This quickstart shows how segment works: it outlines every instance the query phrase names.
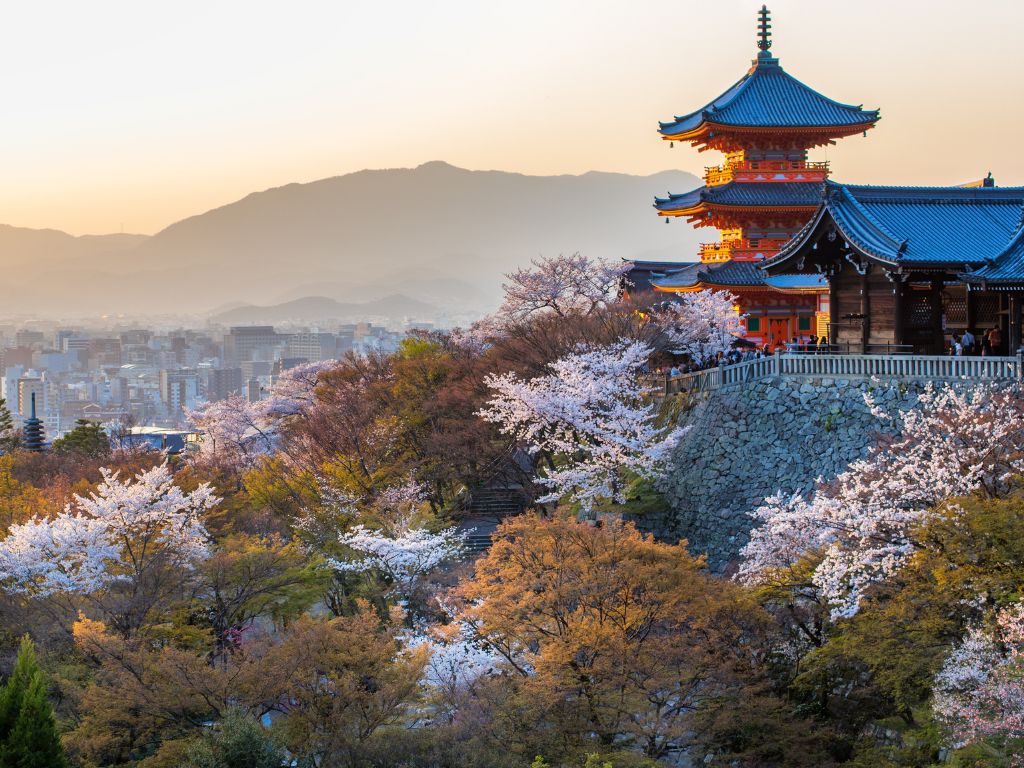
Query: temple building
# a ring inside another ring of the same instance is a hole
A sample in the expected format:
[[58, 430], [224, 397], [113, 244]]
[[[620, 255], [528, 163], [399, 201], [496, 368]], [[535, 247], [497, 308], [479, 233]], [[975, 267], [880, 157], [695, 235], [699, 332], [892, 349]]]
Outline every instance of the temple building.
[[739, 310], [746, 315], [746, 337], [752, 342], [777, 346], [796, 336], [827, 335], [830, 307], [825, 275], [818, 273], [765, 273], [759, 263], [774, 257], [817, 211], [829, 173], [828, 163], [809, 161], [808, 152], [848, 136], [865, 133], [879, 121], [879, 111], [834, 102], [788, 74], [772, 54], [771, 23], [766, 6], [759, 11], [758, 55], [745, 75], [719, 97], [697, 110], [660, 125], [659, 131], [664, 141], [689, 143], [700, 151], [713, 150], [724, 153], [724, 164], [706, 169], [704, 187], [655, 200], [657, 213], [668, 221], [679, 216], [695, 226], [719, 229], [721, 240], [701, 246], [698, 262], [636, 262], [628, 277], [636, 288], [675, 293], [707, 289], [727, 290], [738, 297]]
[[757, 266], [768, 279], [817, 275], [827, 279], [832, 316], [828, 334], [837, 351], [859, 354], [876, 353], [944, 354], [953, 335], [970, 329], [975, 336], [998, 328], [993, 354], [1015, 354], [1022, 344], [1022, 298], [1024, 294], [1024, 187], [997, 187], [990, 176], [978, 185], [954, 187], [880, 187], [825, 183], [816, 211], [803, 229], [777, 253]]

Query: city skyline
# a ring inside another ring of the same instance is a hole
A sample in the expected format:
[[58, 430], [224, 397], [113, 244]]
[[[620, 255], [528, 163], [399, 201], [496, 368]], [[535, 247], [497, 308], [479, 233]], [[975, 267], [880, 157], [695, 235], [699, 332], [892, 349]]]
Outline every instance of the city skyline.
[[[81, 233], [150, 232], [262, 189], [373, 168], [410, 167], [435, 159], [463, 167], [548, 175], [596, 170], [646, 174], [673, 168], [695, 172], [718, 160], [665, 146], [655, 134], [657, 122], [699, 107], [735, 80], [755, 53], [756, 3], [736, 1], [708, 6], [690, 1], [670, 8], [628, 8], [616, 3], [522, 3], [512, 11], [456, 1], [442, 7], [309, 5], [283, 12], [267, 4], [183, 4], [175, 16], [123, 3], [94, 7], [14, 8], [0, 59], [7, 73], [6, 170], [0, 193], [4, 224]], [[1024, 54], [1016, 44], [1024, 6], [988, 1], [965, 12], [961, 3], [864, 3], [856, 17], [839, 5], [782, 0], [773, 3], [775, 53], [786, 69], [829, 97], [882, 110], [882, 121], [869, 135], [811, 155], [832, 162], [834, 179], [865, 183], [957, 184], [994, 172], [998, 184], [1024, 184], [1024, 158], [1004, 155], [1002, 146], [1012, 146], [1024, 109], [1014, 95], [1024, 91]]]

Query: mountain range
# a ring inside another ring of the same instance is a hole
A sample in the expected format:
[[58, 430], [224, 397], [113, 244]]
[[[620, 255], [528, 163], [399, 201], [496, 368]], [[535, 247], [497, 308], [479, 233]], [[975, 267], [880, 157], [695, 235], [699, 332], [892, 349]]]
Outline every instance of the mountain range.
[[578, 252], [603, 258], [691, 259], [696, 252], [697, 233], [685, 223], [666, 228], [649, 207], [655, 194], [692, 189], [701, 182], [692, 174], [671, 170], [647, 176], [594, 172], [578, 175], [534, 176], [498, 171], [472, 171], [433, 161], [412, 169], [370, 170], [253, 193], [240, 200], [178, 222], [154, 235], [71, 236], [63, 232], [0, 226], [0, 267], [6, 283], [3, 314], [24, 313], [61, 317], [101, 314], [194, 314], [233, 323], [233, 318], [327, 319], [358, 305], [399, 296], [364, 309], [428, 320], [430, 315], [490, 311], [499, 302], [501, 275], [539, 256]]

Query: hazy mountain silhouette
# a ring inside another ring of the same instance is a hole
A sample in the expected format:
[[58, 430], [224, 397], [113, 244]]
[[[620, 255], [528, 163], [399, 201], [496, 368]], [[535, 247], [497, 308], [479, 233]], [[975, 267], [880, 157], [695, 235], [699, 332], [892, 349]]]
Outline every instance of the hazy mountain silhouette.
[[397, 320], [433, 317], [439, 312], [437, 307], [403, 295], [395, 294], [367, 302], [342, 302], [322, 296], [312, 296], [269, 306], [246, 305], [230, 309], [210, 316], [210, 321], [224, 325], [271, 324], [291, 321], [315, 324], [331, 320], [352, 321], [375, 317], [391, 318]]
[[594, 257], [690, 259], [695, 256], [696, 232], [683, 223], [666, 226], [651, 211], [652, 197], [667, 190], [684, 191], [700, 183], [691, 173], [668, 171], [644, 177], [601, 172], [556, 176], [533, 176], [497, 171], [469, 171], [434, 161], [412, 169], [371, 170], [254, 193], [234, 203], [180, 221], [151, 237], [120, 235], [77, 239], [59, 232], [0, 228], [0, 266], [8, 282], [8, 312], [35, 308], [41, 313], [203, 313], [238, 302], [263, 306], [315, 295], [357, 303], [398, 293], [453, 311], [490, 310], [498, 301], [502, 274], [538, 256], [579, 251]]

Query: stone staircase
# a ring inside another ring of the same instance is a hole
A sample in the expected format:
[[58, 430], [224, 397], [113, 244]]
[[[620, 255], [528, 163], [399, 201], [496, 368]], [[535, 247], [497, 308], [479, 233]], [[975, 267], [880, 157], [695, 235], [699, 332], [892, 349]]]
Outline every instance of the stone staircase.
[[465, 544], [465, 554], [472, 559], [478, 557], [488, 550], [492, 542], [493, 531], [507, 517], [520, 514], [528, 508], [529, 500], [520, 488], [481, 488], [472, 492], [471, 501], [465, 517], [459, 527], [468, 532]]

